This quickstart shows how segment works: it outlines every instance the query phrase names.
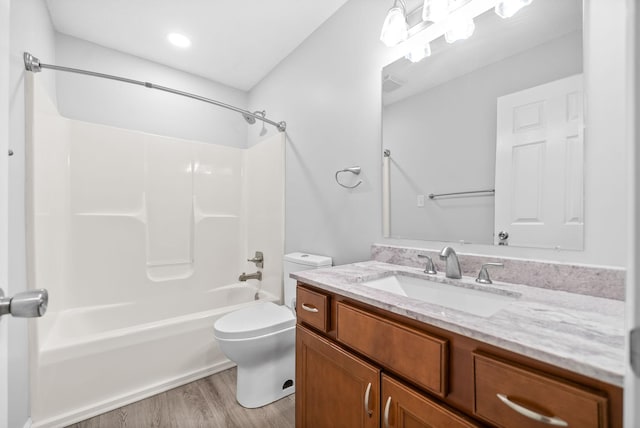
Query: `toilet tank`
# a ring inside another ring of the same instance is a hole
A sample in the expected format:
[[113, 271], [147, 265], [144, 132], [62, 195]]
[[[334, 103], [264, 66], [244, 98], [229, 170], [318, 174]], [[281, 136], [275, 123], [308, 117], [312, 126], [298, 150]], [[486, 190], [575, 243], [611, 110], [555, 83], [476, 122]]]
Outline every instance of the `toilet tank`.
[[330, 257], [298, 252], [296, 252], [284, 255], [283, 266], [284, 288], [284, 304], [289, 307], [293, 307], [292, 303], [296, 295], [296, 281], [288, 276], [292, 273], [307, 270], [332, 266], [332, 258]]

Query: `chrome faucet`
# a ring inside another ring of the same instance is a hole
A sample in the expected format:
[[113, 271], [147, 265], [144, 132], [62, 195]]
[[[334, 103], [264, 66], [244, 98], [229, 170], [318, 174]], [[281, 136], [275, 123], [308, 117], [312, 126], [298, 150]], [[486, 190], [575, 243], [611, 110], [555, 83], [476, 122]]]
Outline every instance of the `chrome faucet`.
[[447, 278], [457, 279], [461, 279], [461, 270], [459, 262], [457, 255], [455, 251], [452, 247], [447, 246], [443, 248], [439, 256], [441, 260], [445, 260], [446, 264], [446, 268], [445, 269]]
[[482, 284], [491, 284], [493, 283], [490, 277], [487, 269], [489, 266], [504, 267], [504, 263], [484, 263], [486, 264], [482, 264], [481, 270], [479, 272], [478, 276], [475, 281]]
[[424, 271], [424, 273], [433, 275], [437, 274], [437, 272], [435, 266], [431, 257], [427, 255], [421, 254], [417, 254], [418, 258], [425, 258], [427, 259]]
[[256, 279], [260, 281], [262, 280], [262, 272], [260, 271], [255, 272], [257, 273], [247, 274], [243, 272], [239, 277], [239, 281], [243, 282], [248, 280], [251, 279]]

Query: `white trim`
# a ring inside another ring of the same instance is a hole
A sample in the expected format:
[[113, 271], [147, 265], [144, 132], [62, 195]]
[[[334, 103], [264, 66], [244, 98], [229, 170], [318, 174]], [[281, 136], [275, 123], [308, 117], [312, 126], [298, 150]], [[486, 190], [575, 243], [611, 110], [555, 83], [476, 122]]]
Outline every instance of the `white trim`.
[[[640, 58], [635, 51], [640, 45], [640, 29], [637, 24], [640, 17], [640, 9], [637, 5], [635, 0], [626, 0], [627, 48], [627, 62], [626, 66], [627, 76], [627, 135], [628, 165], [629, 169], [628, 176], [628, 214], [629, 218], [628, 227], [628, 251], [626, 295], [626, 333], [625, 356], [629, 356], [631, 352], [629, 338], [632, 328], [640, 326], [640, 291], [637, 287], [640, 276], [640, 220], [637, 216], [640, 212], [640, 151], [637, 146], [640, 135], [638, 124], [640, 117]], [[624, 427], [640, 427], [640, 410], [637, 405], [640, 395], [640, 378], [634, 374], [630, 363], [630, 358], [625, 358], [625, 377], [623, 410], [624, 408]]]
[[[0, 0], [0, 104], [0, 152], [0, 278], [0, 288], [4, 289], [5, 294], [9, 292], [8, 287], [8, 175], [9, 123], [9, 110], [10, 96], [9, 81], [10, 47], [9, 43], [10, 29], [10, 0]], [[0, 322], [0, 428], [8, 428], [8, 402], [9, 398], [8, 383], [9, 368], [8, 351], [8, 321], [5, 316]]]
[[117, 396], [105, 401], [99, 402], [93, 405], [80, 408], [40, 421], [30, 424], [30, 428], [53, 428], [63, 426], [67, 426], [115, 409], [169, 390], [225, 370], [235, 366], [235, 362], [227, 361], [181, 376], [166, 380], [159, 383], [153, 384], [148, 387]]
[[32, 422], [30, 418], [28, 418], [23, 427], [24, 428], [31, 428], [32, 426]]

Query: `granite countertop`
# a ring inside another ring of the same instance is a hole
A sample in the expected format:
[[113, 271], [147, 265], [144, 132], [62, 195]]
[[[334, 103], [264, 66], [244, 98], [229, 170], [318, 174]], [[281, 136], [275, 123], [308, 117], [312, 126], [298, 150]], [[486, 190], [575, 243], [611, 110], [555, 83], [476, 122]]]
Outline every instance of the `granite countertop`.
[[[486, 286], [475, 283], [473, 278], [464, 277], [460, 280], [452, 280], [445, 278], [443, 273], [433, 276], [424, 274], [421, 269], [373, 261], [356, 263], [294, 273], [290, 277], [308, 284], [401, 315], [566, 369], [622, 388], [624, 377], [624, 302], [620, 301], [528, 286], [495, 281], [492, 285]], [[488, 288], [491, 292], [519, 297], [505, 308], [488, 317], [479, 316], [365, 286], [362, 282], [394, 274], [401, 273], [408, 276], [423, 277], [440, 282], [445, 286], [460, 286], [477, 289]]]

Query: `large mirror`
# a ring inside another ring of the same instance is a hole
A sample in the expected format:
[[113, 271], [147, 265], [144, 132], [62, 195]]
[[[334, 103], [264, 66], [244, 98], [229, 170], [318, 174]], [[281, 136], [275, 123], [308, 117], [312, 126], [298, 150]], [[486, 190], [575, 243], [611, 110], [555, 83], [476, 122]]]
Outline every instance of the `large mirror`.
[[389, 155], [385, 160], [385, 197], [389, 202], [386, 230], [395, 238], [581, 250], [583, 246], [583, 78], [582, 2], [578, 0], [535, 0], [511, 18], [502, 19], [491, 9], [475, 18], [475, 31], [470, 38], [449, 44], [441, 36], [431, 42], [432, 55], [415, 64], [404, 57], [384, 67], [382, 72], [383, 150]]

